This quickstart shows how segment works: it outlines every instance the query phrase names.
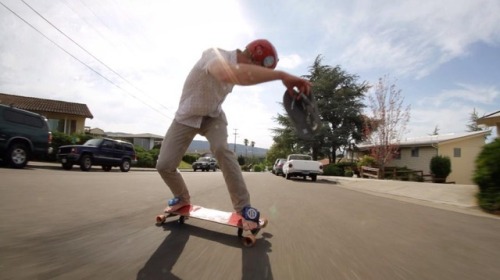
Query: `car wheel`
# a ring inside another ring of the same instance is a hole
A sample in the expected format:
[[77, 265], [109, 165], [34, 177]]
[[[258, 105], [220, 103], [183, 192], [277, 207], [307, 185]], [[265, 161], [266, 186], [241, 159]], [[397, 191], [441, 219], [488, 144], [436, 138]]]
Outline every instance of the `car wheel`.
[[73, 166], [73, 164], [69, 163], [63, 163], [62, 166], [63, 169], [66, 170], [71, 170]]
[[317, 181], [317, 175], [311, 175], [311, 178], [313, 182]]
[[29, 156], [29, 151], [24, 144], [15, 144], [9, 149], [8, 153], [8, 157], [9, 165], [14, 168], [23, 168], [27, 165]]
[[285, 174], [285, 178], [288, 180], [292, 179], [291, 178], [290, 174], [286, 173], [288, 174]]
[[130, 161], [128, 160], [123, 160], [120, 166], [120, 170], [123, 172], [128, 172], [130, 169]]
[[194, 168], [193, 171], [194, 172], [196, 172], [198, 170]]
[[102, 166], [102, 170], [103, 170], [107, 172], [109, 172], [112, 168], [112, 166], [108, 165], [104, 165]]
[[92, 165], [92, 160], [90, 156], [91, 155], [83, 155], [80, 161], [80, 169], [83, 171], [89, 171], [91, 169]]

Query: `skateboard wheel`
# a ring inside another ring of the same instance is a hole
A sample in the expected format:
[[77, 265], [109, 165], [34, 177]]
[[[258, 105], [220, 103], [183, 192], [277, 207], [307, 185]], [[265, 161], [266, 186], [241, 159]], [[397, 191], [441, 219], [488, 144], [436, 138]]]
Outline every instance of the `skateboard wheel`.
[[256, 241], [256, 237], [254, 235], [248, 234], [250, 235], [245, 236], [242, 240], [244, 246], [247, 247], [253, 247], [255, 245]]
[[159, 225], [164, 223], [166, 219], [166, 216], [164, 215], [157, 215], [156, 218], [156, 224], [158, 224]]
[[262, 228], [266, 227], [268, 223], [268, 220], [264, 218], [262, 220], [262, 224], [259, 226]]
[[180, 216], [178, 220], [179, 225], [180, 224], [184, 224], [185, 222], [185, 216]]

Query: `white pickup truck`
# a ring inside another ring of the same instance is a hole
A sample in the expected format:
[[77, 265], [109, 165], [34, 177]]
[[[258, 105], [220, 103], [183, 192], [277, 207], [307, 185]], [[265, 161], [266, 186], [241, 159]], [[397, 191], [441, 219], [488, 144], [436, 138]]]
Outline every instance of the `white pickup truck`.
[[292, 154], [287, 157], [287, 161], [283, 165], [283, 175], [286, 179], [290, 179], [292, 177], [303, 177], [305, 180], [308, 176], [314, 181], [318, 180], [316, 176], [323, 173], [323, 167], [321, 163], [317, 161], [312, 160], [312, 157], [308, 155], [298, 154]]

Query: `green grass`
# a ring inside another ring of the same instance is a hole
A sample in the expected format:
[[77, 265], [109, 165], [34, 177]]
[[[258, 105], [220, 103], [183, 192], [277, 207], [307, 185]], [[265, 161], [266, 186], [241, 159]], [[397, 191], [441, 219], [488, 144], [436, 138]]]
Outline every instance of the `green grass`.
[[183, 161], [179, 164], [178, 168], [181, 169], [190, 169], [192, 168], [191, 164], [187, 163]]

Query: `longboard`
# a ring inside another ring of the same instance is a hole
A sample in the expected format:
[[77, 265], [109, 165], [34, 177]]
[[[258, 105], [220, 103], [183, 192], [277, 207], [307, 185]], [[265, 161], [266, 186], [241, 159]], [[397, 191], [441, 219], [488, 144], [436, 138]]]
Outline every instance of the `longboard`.
[[[298, 136], [304, 140], [313, 140], [314, 134], [316, 134], [322, 126], [317, 104], [312, 93], [307, 96], [294, 90], [294, 94], [292, 97], [289, 92], [285, 91], [283, 98], [283, 104], [287, 113], [295, 127]], [[300, 96], [300, 98], [296, 97]]]
[[261, 228], [263, 228], [267, 225], [268, 221], [267, 219], [261, 217], [259, 220], [258, 227], [249, 231], [251, 233], [243, 237], [242, 217], [240, 214], [233, 212], [227, 212], [219, 210], [206, 208], [198, 205], [188, 205], [181, 208], [176, 211], [158, 215], [156, 217], [156, 224], [159, 225], [165, 223], [167, 218], [175, 216], [179, 216], [178, 222], [183, 225], [187, 218], [194, 218], [238, 228], [237, 236], [242, 240], [244, 246], [251, 247], [255, 245], [256, 241], [256, 237]]

